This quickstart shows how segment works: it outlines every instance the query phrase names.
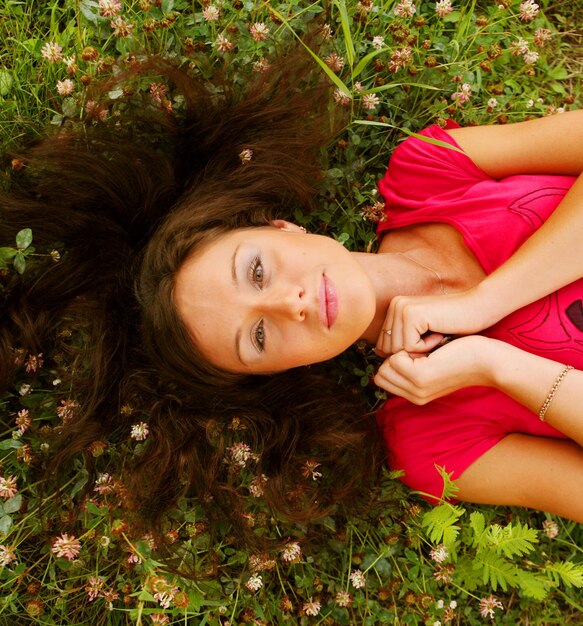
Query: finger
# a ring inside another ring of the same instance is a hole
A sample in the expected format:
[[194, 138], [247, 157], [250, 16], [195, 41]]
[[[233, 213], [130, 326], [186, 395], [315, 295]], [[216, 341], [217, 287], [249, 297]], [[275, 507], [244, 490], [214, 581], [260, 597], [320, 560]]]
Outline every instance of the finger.
[[379, 353], [387, 355], [392, 353], [392, 335], [393, 331], [392, 329], [395, 312], [395, 303], [397, 299], [393, 298], [389, 304], [389, 306], [381, 332], [377, 341], [376, 348]]
[[428, 332], [420, 336], [418, 334], [418, 341], [412, 345], [410, 338], [406, 340], [404, 349], [409, 353], [416, 352], [423, 352], [427, 353], [441, 346], [444, 339], [444, 335], [440, 333]]
[[396, 370], [391, 367], [389, 359], [386, 359], [379, 369], [374, 378], [375, 384], [386, 391], [394, 395], [405, 396], [409, 393], [410, 384], [405, 377]]
[[389, 329], [383, 328], [378, 338], [377, 342], [375, 346], [375, 351], [378, 355], [382, 356], [386, 356], [390, 354], [391, 346], [391, 337], [392, 331]]

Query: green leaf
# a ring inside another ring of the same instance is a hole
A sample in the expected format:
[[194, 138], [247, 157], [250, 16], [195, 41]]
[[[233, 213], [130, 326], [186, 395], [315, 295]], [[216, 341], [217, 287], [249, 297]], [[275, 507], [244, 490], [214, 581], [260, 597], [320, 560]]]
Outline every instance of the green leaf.
[[9, 515], [4, 515], [0, 517], [0, 534], [4, 534], [4, 535], [8, 534], [9, 531], [12, 525], [12, 517]]
[[0, 262], [2, 262], [10, 260], [16, 255], [17, 251], [15, 248], [6, 247], [2, 247], [1, 249], [0, 247]]
[[355, 49], [350, 30], [350, 24], [345, 2], [344, 0], [336, 0], [335, 3], [337, 5], [340, 15], [341, 24], [344, 37], [347, 59], [351, 68], [353, 66], [355, 57]]
[[[443, 490], [441, 497], [441, 500], [447, 500], [456, 496], [459, 489], [452, 480], [453, 471], [448, 473], [444, 467], [435, 465], [436, 470], [438, 471], [444, 483]], [[441, 145], [441, 147], [451, 148], [452, 146], [448, 143], [437, 140], [433, 140], [422, 135], [406, 131], [407, 133], [416, 137], [422, 140], [430, 140], [429, 143], [434, 143], [434, 141], [438, 141], [437, 145]]]
[[563, 80], [569, 78], [569, 73], [565, 67], [561, 66], [547, 70], [548, 76], [556, 80]]
[[16, 236], [16, 242], [18, 250], [24, 250], [30, 246], [33, 240], [32, 230], [30, 228], [26, 228], [19, 231]]
[[70, 494], [69, 494], [71, 498], [74, 498], [76, 494], [80, 492], [84, 488], [87, 483], [88, 479], [88, 473], [85, 469], [81, 471], [81, 476], [76, 482], [71, 490]]
[[548, 595], [549, 589], [549, 581], [534, 574], [523, 570], [517, 570], [517, 577], [518, 585], [525, 596], [538, 600], [543, 600]]
[[460, 528], [456, 523], [466, 510], [446, 503], [435, 507], [424, 514], [422, 520], [422, 527], [426, 528], [428, 536], [433, 543], [438, 544], [442, 543], [448, 546], [452, 545], [458, 535]]
[[91, 23], [97, 26], [99, 19], [99, 7], [98, 3], [94, 0], [82, 0], [79, 6], [81, 12], [86, 19]]
[[557, 583], [561, 581], [568, 587], [572, 586], [578, 588], [583, 587], [583, 564], [575, 564], [569, 561], [560, 561], [547, 565], [545, 569], [551, 576], [553, 580]]
[[355, 68], [352, 73], [352, 78], [355, 79], [359, 76], [366, 67], [371, 60], [381, 53], [386, 52], [387, 48], [383, 48], [372, 51], [360, 60]]
[[538, 542], [538, 533], [536, 529], [529, 528], [527, 524], [523, 525], [519, 522], [514, 525], [510, 524], [505, 527], [502, 527], [496, 524], [489, 526], [484, 535], [484, 541], [498, 553], [510, 558], [514, 556], [522, 556], [532, 551], [534, 548], [533, 544]]
[[0, 450], [18, 449], [22, 447], [23, 444], [20, 441], [12, 439], [7, 439], [0, 441]]
[[19, 274], [23, 274], [25, 270], [26, 266], [26, 262], [25, 257], [22, 253], [23, 252], [18, 251], [14, 258], [14, 267]]
[[499, 586], [506, 592], [509, 586], [516, 587], [518, 584], [517, 572], [519, 571], [517, 567], [500, 556], [496, 552], [492, 550], [479, 552], [476, 556], [474, 563], [474, 567], [482, 570], [482, 575], [483, 583], [490, 585], [495, 592]]
[[2, 68], [0, 71], [0, 96], [6, 96], [10, 93], [13, 81], [12, 76], [9, 70]]
[[362, 95], [370, 93], [376, 93], [387, 90], [396, 88], [405, 85], [408, 87], [418, 87], [424, 89], [435, 91], [443, 91], [441, 88], [430, 85], [424, 83], [408, 82], [400, 82], [396, 83], [390, 83], [380, 86], [376, 86], [372, 89], [362, 91], [361, 94]]
[[4, 512], [7, 514], [14, 513], [18, 512], [20, 510], [22, 503], [22, 494], [18, 494], [13, 497], [7, 500], [3, 505]]
[[461, 15], [462, 14], [458, 11], [453, 11], [453, 12], [447, 15], [442, 18], [443, 22], [456, 22], [460, 19]]
[[474, 546], [478, 545], [483, 534], [485, 529], [485, 519], [483, 514], [479, 512], [472, 512], [470, 515], [470, 526], [474, 533], [474, 538], [472, 544]]
[[272, 7], [270, 7], [271, 12], [289, 29], [292, 34], [301, 44], [314, 59], [329, 78], [333, 84], [334, 84], [345, 94], [352, 97], [351, 91], [341, 79], [327, 66], [325, 62], [316, 55], [302, 40], [295, 32], [284, 15]]
[[[428, 143], [456, 151], [462, 154], [466, 154], [461, 149], [453, 145], [443, 141], [431, 138], [409, 130], [403, 127], [398, 127], [388, 123], [364, 120], [355, 120], [353, 123], [357, 124], [392, 128], [400, 131], [406, 134], [417, 138]], [[451, 479], [449, 482], [454, 490], [457, 491], [457, 488]], [[451, 497], [449, 496], [441, 496], [444, 497]]]

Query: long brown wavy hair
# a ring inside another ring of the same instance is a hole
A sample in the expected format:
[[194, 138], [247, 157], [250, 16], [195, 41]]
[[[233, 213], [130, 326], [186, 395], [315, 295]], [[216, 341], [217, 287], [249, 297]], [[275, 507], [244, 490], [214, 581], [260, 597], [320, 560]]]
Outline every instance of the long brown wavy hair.
[[[0, 289], [0, 392], [9, 388], [16, 372], [14, 349], [35, 353], [61, 349], [62, 324], [81, 332], [83, 345], [71, 351], [70, 382], [78, 407], [75, 418], [63, 426], [51, 469], [66, 467], [75, 455], [84, 454], [91, 465], [90, 444], [100, 438], [125, 437], [138, 414], [151, 427], [146, 450], [125, 473], [134, 507], [154, 523], [182, 495], [196, 495], [236, 521], [243, 510], [225, 462], [228, 440], [220, 434], [235, 417], [257, 459], [257, 474], [266, 476], [265, 497], [271, 507], [293, 519], [306, 519], [325, 512], [332, 504], [358, 496], [380, 465], [382, 455], [373, 420], [359, 393], [341, 388], [329, 364], [296, 369], [271, 376], [239, 376], [217, 369], [202, 358], [173, 307], [172, 292], [176, 273], [190, 253], [225, 232], [243, 226], [265, 225], [271, 218], [292, 216], [295, 210], [309, 211], [320, 174], [321, 149], [339, 128], [329, 112], [329, 87], [318, 77], [306, 55], [295, 50], [243, 88], [221, 78], [202, 80], [160, 58], [136, 64], [116, 79], [127, 95], [116, 102], [119, 114], [96, 124], [93, 120], [48, 137], [28, 149], [8, 155], [23, 164], [0, 194], [0, 243], [8, 246], [20, 228], [32, 228], [37, 246], [64, 250], [60, 263], [48, 260]], [[184, 104], [172, 115], [140, 97], [134, 84], [154, 73], [165, 78]], [[320, 462], [325, 480], [304, 481], [305, 461]], [[240, 152], [252, 149], [252, 161], [242, 164]], [[95, 98], [111, 91], [111, 83], [100, 86]], [[298, 499], [297, 484], [307, 485]]]

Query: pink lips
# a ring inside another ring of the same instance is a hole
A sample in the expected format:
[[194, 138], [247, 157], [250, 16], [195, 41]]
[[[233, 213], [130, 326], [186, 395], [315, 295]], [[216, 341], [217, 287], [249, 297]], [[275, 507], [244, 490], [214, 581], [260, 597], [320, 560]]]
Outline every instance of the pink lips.
[[338, 299], [335, 286], [332, 280], [325, 275], [323, 275], [319, 290], [319, 316], [324, 326], [331, 328], [337, 319], [338, 313]]

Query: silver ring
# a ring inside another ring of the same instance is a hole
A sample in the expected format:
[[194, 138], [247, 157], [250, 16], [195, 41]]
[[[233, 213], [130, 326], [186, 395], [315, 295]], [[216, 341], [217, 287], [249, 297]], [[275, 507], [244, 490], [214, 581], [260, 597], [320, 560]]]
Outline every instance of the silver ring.
[[383, 330], [383, 333], [387, 334], [389, 336], [393, 335], [392, 334], [392, 330], [388, 329], [390, 330]]

